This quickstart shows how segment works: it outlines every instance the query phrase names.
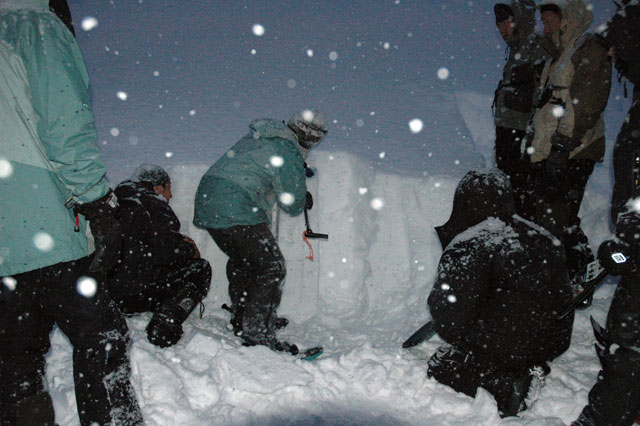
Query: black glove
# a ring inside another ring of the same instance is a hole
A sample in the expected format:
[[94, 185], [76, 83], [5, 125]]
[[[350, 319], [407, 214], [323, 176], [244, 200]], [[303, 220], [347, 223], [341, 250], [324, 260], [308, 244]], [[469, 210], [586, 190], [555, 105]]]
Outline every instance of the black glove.
[[550, 188], [554, 188], [562, 192], [566, 192], [561, 187], [567, 181], [566, 168], [570, 153], [573, 149], [580, 145], [579, 139], [570, 138], [559, 133], [555, 132], [552, 136], [551, 141], [552, 145], [550, 153], [545, 162], [545, 177], [546, 185]]
[[307, 191], [306, 194], [305, 209], [309, 210], [312, 209], [313, 205], [313, 199], [311, 193]]
[[95, 251], [94, 256], [89, 269], [93, 272], [108, 272], [117, 263], [120, 253], [120, 243], [121, 239], [119, 225], [115, 215], [118, 206], [116, 197], [111, 189], [107, 194], [98, 200], [76, 206], [76, 211], [84, 216], [90, 223], [91, 231], [94, 238]]
[[633, 260], [630, 256], [631, 251], [629, 245], [619, 240], [607, 240], [600, 245], [598, 252], [598, 258], [602, 266], [612, 275], [621, 275], [632, 271], [635, 266]]
[[309, 178], [313, 177], [315, 174], [313, 170], [309, 167], [308, 166], [306, 162], [304, 163], [305, 173], [306, 177]]
[[183, 330], [182, 325], [174, 321], [162, 314], [156, 313], [153, 316], [146, 329], [148, 340], [155, 345], [164, 348], [174, 345], [179, 341], [183, 334]]

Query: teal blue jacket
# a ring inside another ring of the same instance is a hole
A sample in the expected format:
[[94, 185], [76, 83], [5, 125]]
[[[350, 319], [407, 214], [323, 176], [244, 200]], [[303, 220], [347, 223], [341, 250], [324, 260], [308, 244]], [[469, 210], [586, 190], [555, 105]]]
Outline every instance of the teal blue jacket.
[[250, 126], [251, 132], [236, 143], [208, 170], [199, 183], [195, 199], [194, 225], [204, 228], [224, 229], [237, 225], [255, 225], [261, 223], [270, 224], [269, 212], [276, 202], [287, 213], [293, 216], [300, 214], [304, 209], [306, 190], [304, 160], [295, 135], [283, 122], [269, 119], [253, 120]]
[[0, 276], [14, 275], [86, 256], [88, 248], [83, 219], [80, 224], [80, 232], [74, 232], [74, 214], [64, 204], [68, 200], [73, 203], [90, 202], [103, 196], [110, 189], [104, 179], [105, 171], [96, 142], [93, 113], [89, 105], [88, 74], [76, 40], [63, 23], [48, 10], [48, 0], [0, 0]]

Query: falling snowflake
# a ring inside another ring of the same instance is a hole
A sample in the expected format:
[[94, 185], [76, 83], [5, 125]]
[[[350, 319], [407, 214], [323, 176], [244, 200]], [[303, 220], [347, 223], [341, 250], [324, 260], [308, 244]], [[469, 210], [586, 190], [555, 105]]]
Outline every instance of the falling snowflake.
[[279, 156], [272, 156], [269, 160], [270, 165], [277, 168], [277, 167], [281, 167], [284, 163], [284, 161], [283, 157]]
[[253, 34], [257, 36], [261, 36], [264, 35], [265, 31], [265, 29], [263, 25], [257, 23], [253, 25], [252, 30]]
[[450, 74], [448, 69], [444, 67], [442, 67], [438, 69], [437, 74], [438, 78], [442, 80], [446, 80], [449, 76], [449, 74]]
[[370, 205], [374, 210], [381, 210], [384, 206], [384, 201], [380, 198], [375, 198], [371, 200]]
[[85, 276], [81, 276], [77, 282], [76, 288], [77, 292], [83, 296], [88, 298], [92, 297], [96, 294], [98, 285], [95, 279]]
[[280, 203], [282, 203], [284, 205], [291, 205], [295, 201], [295, 197], [290, 193], [284, 192], [279, 197]]
[[93, 29], [98, 26], [98, 21], [96, 18], [88, 16], [88, 17], [83, 18], [81, 22], [81, 26], [84, 31], [89, 31]]
[[10, 177], [13, 173], [13, 168], [11, 164], [8, 160], [0, 158], [0, 178], [6, 178]]
[[415, 134], [419, 133], [422, 131], [423, 127], [423, 123], [421, 119], [415, 118], [410, 121], [409, 124], [410, 131]]
[[34, 235], [33, 239], [33, 243], [37, 249], [43, 252], [49, 252], [55, 246], [55, 242], [52, 236], [45, 232], [39, 232]]
[[126, 92], [122, 91], [118, 91], [116, 95], [118, 98], [119, 99], [123, 101], [126, 101], [128, 97], [128, 94]]

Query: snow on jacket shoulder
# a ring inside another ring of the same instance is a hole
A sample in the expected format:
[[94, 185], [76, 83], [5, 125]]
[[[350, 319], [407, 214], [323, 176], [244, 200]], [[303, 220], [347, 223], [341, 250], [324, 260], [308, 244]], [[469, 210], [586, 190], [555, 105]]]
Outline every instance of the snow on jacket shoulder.
[[8, 162], [11, 174], [0, 180], [1, 207], [0, 212], [0, 276], [16, 274], [79, 258], [89, 254], [82, 219], [80, 232], [74, 232], [74, 215], [64, 204], [69, 197], [78, 202], [90, 202], [106, 194], [109, 188], [104, 180], [105, 170], [96, 144], [92, 110], [89, 105], [88, 76], [78, 45], [70, 32], [48, 9], [46, 1], [25, 1], [0, 2], [0, 131], [0, 158]]
[[196, 193], [195, 204], [194, 224], [200, 227], [218, 229], [228, 228], [237, 225], [253, 225], [261, 223], [270, 223], [269, 213], [275, 202], [287, 213], [294, 216], [301, 213], [304, 207], [306, 190], [304, 161], [294, 133], [282, 122], [270, 119], [253, 120], [250, 126], [251, 132], [230, 148], [206, 173], [201, 180]]

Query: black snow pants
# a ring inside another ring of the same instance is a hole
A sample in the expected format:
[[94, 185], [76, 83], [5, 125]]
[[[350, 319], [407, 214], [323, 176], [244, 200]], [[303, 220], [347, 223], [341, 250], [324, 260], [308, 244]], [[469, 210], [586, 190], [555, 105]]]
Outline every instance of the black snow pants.
[[615, 143], [613, 156], [615, 181], [613, 191], [611, 215], [613, 224], [616, 222], [618, 214], [622, 211], [625, 204], [630, 198], [640, 196], [640, 188], [636, 188], [634, 182], [634, 165], [635, 161], [640, 155], [640, 88], [634, 88], [633, 103], [618, 135]]
[[275, 330], [276, 310], [280, 303], [283, 284], [286, 272], [284, 258], [272, 233], [265, 223], [248, 226], [236, 226], [226, 229], [207, 229], [219, 248], [229, 257], [226, 270], [229, 283], [229, 294], [233, 305], [234, 317], [242, 328], [242, 337], [248, 344], [272, 344], [275, 339]]
[[633, 424], [640, 411], [640, 278], [637, 269], [621, 277], [610, 307], [607, 320], [607, 335], [610, 346], [601, 358], [602, 368], [598, 375], [598, 380], [589, 393], [588, 404], [583, 410], [576, 423], [580, 426], [620, 426]]
[[88, 269], [91, 258], [89, 257], [3, 278], [0, 289], [0, 417], [2, 426], [18, 424], [53, 424], [53, 408], [51, 399], [44, 389], [45, 355], [50, 347], [49, 335], [55, 322], [73, 344], [73, 370], [78, 414], [82, 425], [98, 424], [139, 425], [144, 423], [130, 380], [130, 369], [127, 352], [129, 340], [127, 326], [116, 306], [106, 295], [98, 278], [97, 292], [79, 293], [83, 277], [90, 276]]
[[[134, 284], [125, 277], [112, 277], [109, 282], [109, 294], [117, 304], [123, 313], [128, 314], [147, 312], [162, 312], [180, 324], [184, 322], [195, 307], [199, 303], [206, 297], [210, 287], [212, 272], [209, 262], [204, 259], [190, 259], [184, 266], [171, 268], [170, 267], [162, 268], [148, 281], [142, 281], [138, 278]], [[136, 289], [133, 294], [130, 289]]]
[[570, 278], [575, 281], [583, 276], [587, 264], [594, 260], [587, 236], [581, 228], [580, 219], [578, 215], [588, 180], [595, 166], [595, 161], [587, 159], [572, 159], [567, 162], [564, 178], [560, 181], [552, 182], [546, 177], [544, 162], [538, 164], [534, 172], [536, 184], [536, 223], [549, 231], [561, 240], [565, 247], [567, 262]]
[[516, 204], [516, 212], [521, 216], [529, 220], [534, 220], [535, 216], [535, 198], [533, 194], [533, 185], [529, 162], [521, 152], [521, 143], [527, 132], [520, 130], [512, 129], [496, 126], [496, 133], [495, 150], [496, 162], [496, 166], [510, 177]]

